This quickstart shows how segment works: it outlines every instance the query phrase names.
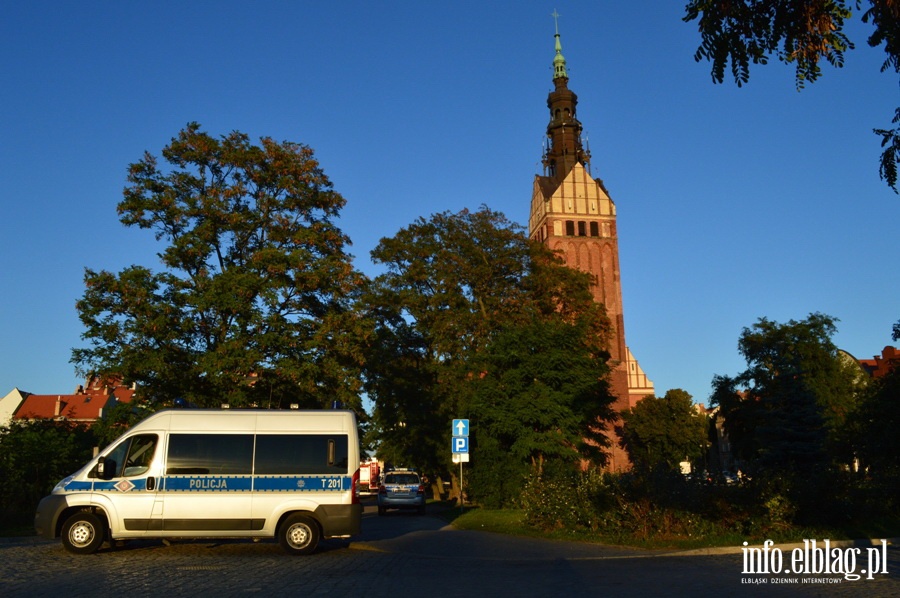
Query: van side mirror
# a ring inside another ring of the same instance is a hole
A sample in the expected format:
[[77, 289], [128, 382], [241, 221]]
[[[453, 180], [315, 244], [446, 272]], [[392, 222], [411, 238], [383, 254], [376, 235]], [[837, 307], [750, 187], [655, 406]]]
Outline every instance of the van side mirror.
[[115, 472], [117, 468], [115, 460], [103, 457], [99, 460], [97, 466], [97, 477], [103, 480], [110, 480], [115, 476]]

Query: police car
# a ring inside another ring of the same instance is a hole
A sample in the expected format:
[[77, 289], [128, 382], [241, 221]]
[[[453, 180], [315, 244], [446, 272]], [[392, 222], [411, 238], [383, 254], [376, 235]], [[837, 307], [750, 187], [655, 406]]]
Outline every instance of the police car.
[[377, 498], [378, 510], [379, 515], [384, 515], [388, 509], [416, 509], [420, 515], [425, 513], [425, 489], [418, 474], [410, 470], [393, 470], [384, 474], [383, 480], [379, 487]]

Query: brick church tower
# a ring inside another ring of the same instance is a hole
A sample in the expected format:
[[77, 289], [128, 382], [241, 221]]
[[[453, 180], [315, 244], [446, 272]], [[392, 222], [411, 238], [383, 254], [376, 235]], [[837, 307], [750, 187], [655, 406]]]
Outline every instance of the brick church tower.
[[[624, 324], [615, 205], [601, 180], [593, 178], [590, 171], [590, 149], [582, 144], [582, 126], [576, 115], [577, 95], [567, 88], [568, 77], [557, 26], [555, 37], [555, 57], [553, 61], [553, 89], [547, 99], [550, 117], [542, 160], [544, 174], [535, 176], [529, 222], [529, 235], [561, 254], [567, 265], [592, 274], [595, 278], [592, 290], [595, 301], [604, 304], [613, 329], [610, 345], [611, 387], [616, 399], [614, 409], [618, 412], [630, 407], [643, 397], [654, 393], [653, 383], [646, 376], [626, 345]], [[627, 454], [619, 448], [614, 432], [608, 431], [612, 444], [608, 468], [613, 471], [631, 468]]]

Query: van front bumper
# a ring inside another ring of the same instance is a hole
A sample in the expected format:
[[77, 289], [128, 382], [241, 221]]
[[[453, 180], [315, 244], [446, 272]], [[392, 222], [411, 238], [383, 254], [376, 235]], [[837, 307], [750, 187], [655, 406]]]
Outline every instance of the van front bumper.
[[40, 501], [36, 511], [34, 522], [34, 526], [38, 536], [54, 540], [57, 536], [58, 521], [61, 514], [68, 506], [65, 496], [59, 495], [48, 495]]

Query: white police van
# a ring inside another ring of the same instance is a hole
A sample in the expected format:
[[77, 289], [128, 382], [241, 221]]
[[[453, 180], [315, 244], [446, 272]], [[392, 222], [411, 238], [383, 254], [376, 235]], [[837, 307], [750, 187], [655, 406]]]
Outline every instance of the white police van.
[[39, 535], [49, 538], [60, 537], [67, 551], [86, 554], [97, 551], [105, 539], [230, 537], [276, 538], [289, 554], [308, 554], [314, 551], [320, 538], [347, 537], [359, 533], [362, 511], [356, 491], [360, 464], [356, 417], [348, 411], [206, 410], [165, 410], [150, 416], [126, 432], [79, 471], [61, 481], [37, 508], [34, 525]]

